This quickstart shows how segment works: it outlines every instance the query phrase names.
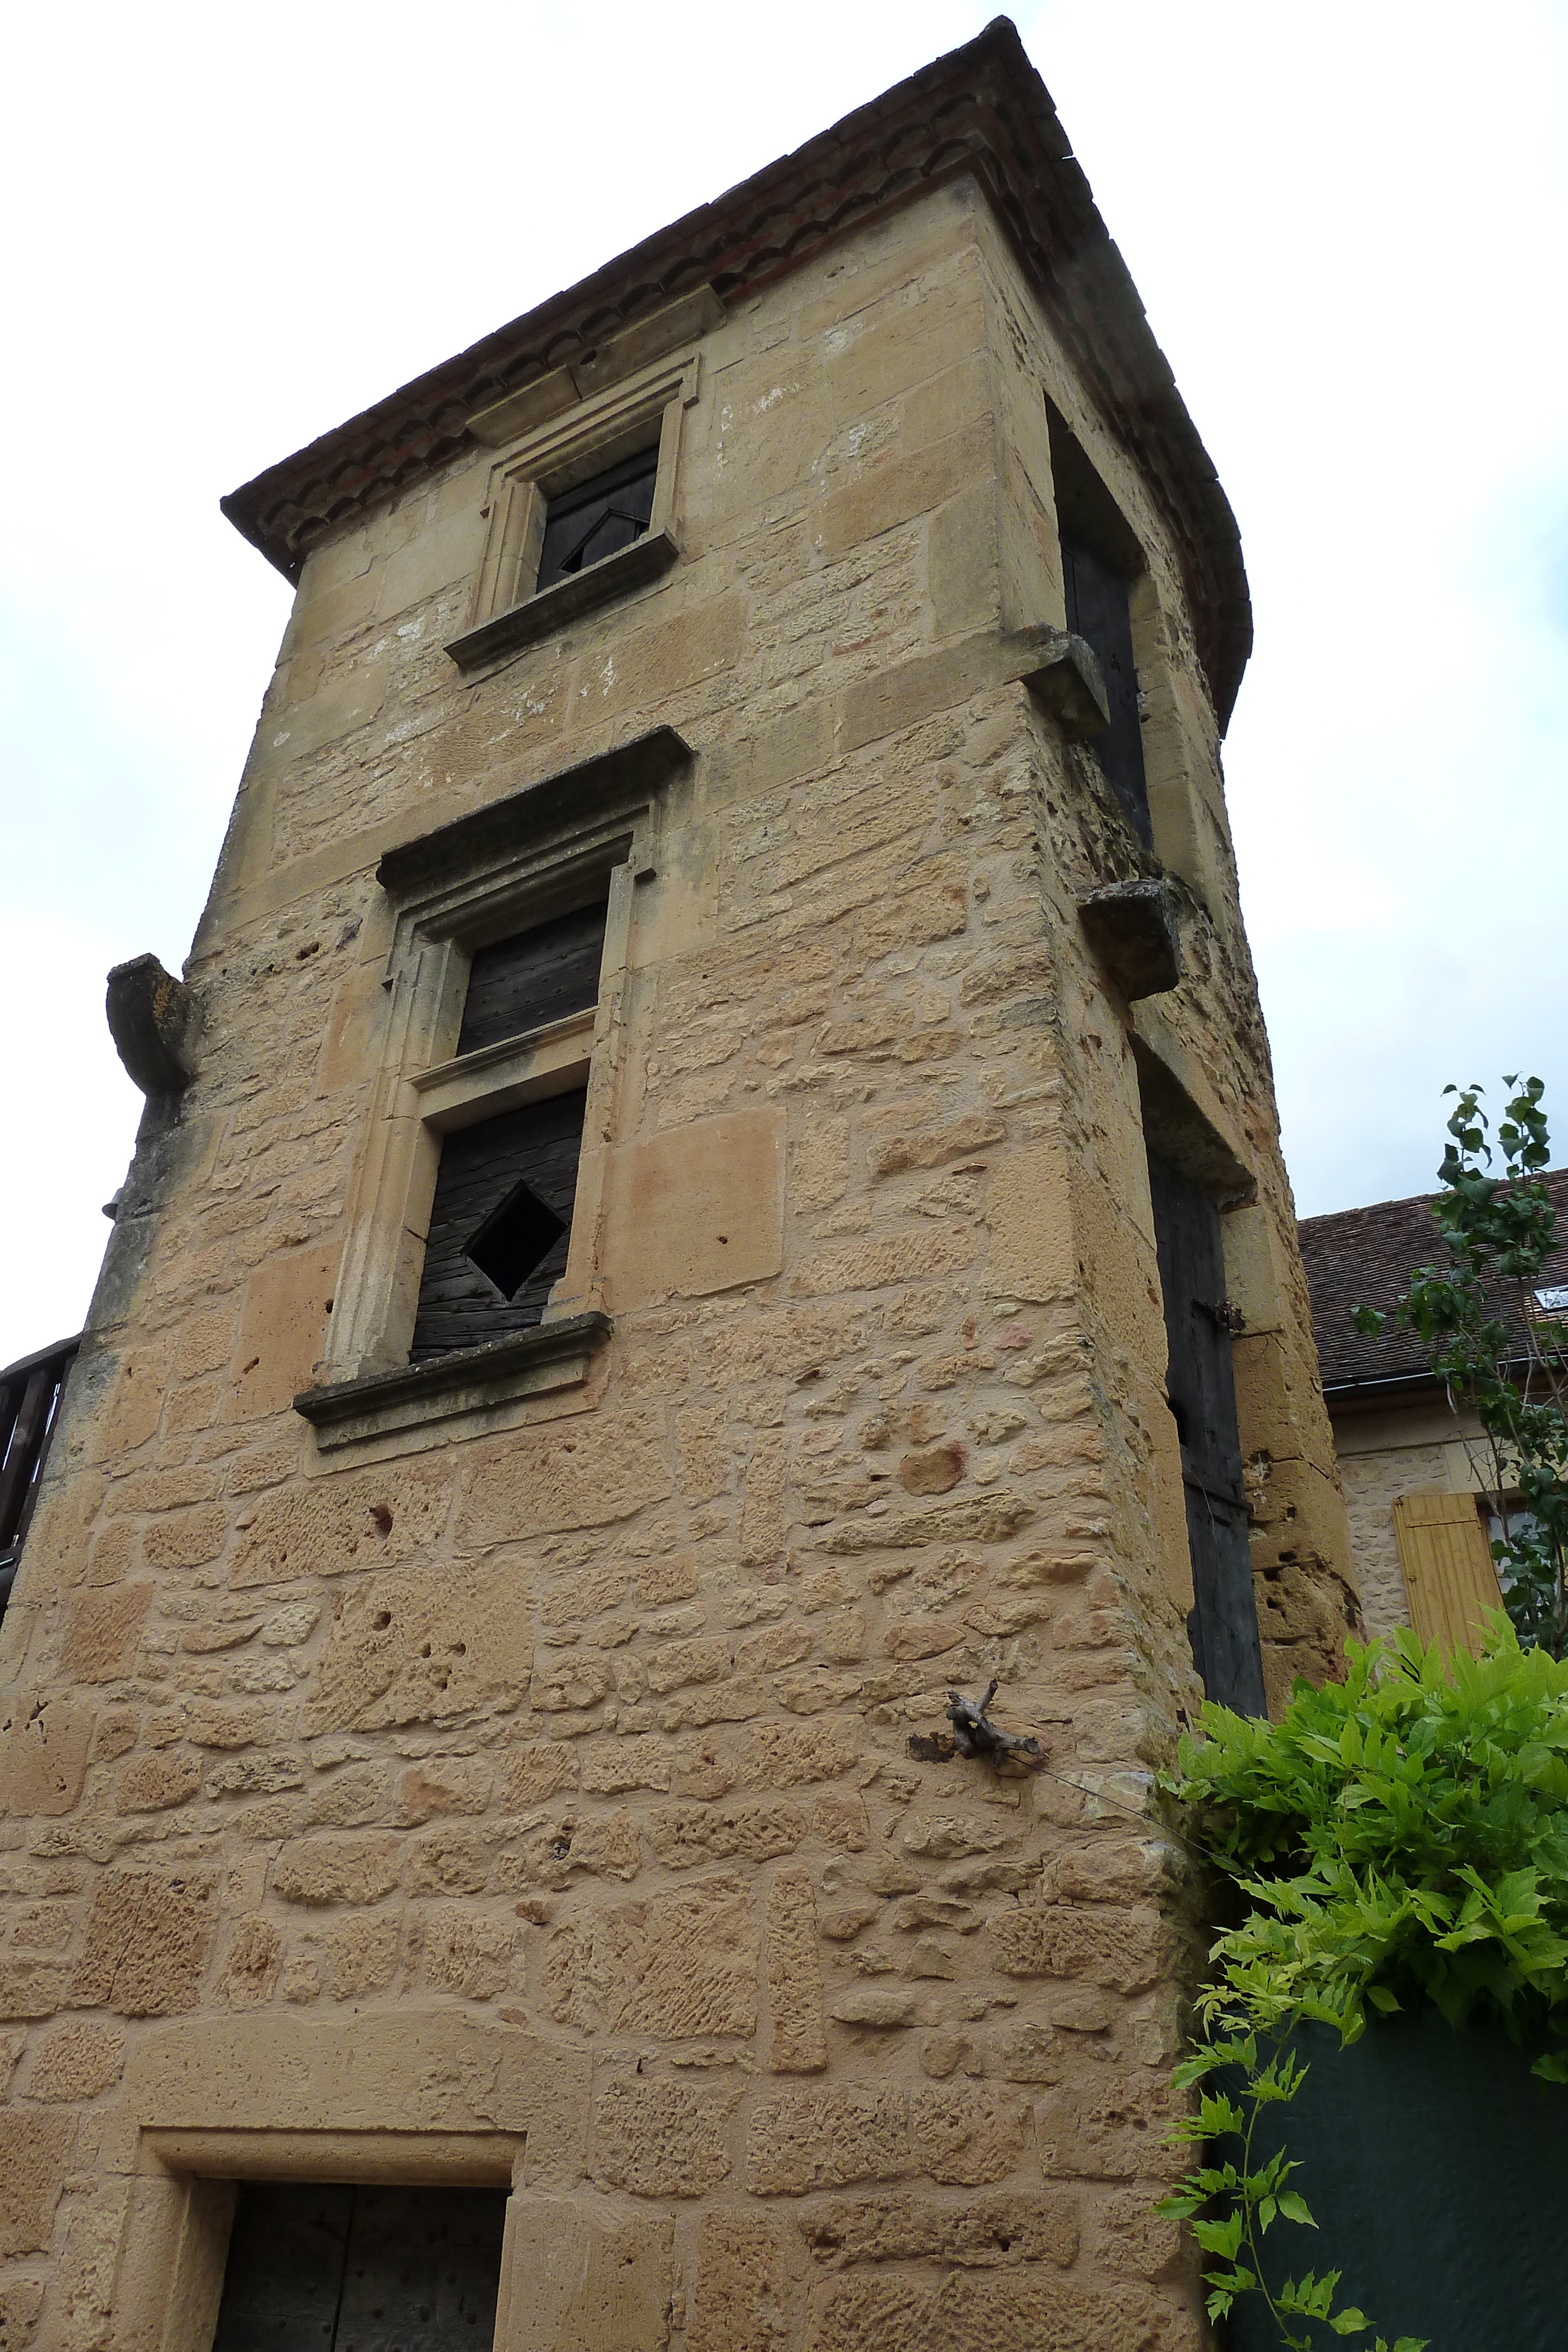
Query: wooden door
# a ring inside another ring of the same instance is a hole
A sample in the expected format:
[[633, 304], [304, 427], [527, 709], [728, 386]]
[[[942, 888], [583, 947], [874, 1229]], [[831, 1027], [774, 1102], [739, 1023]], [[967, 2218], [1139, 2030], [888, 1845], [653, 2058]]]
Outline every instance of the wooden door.
[[1195, 1605], [1188, 1622], [1193, 1655], [1207, 1696], [1242, 1713], [1262, 1716], [1266, 1710], [1228, 1321], [1224, 1318], [1224, 1263], [1218, 1213], [1207, 1193], [1173, 1164], [1150, 1152], [1149, 1170], [1168, 1350], [1167, 1393], [1179, 1436]]
[[495, 2327], [506, 2198], [504, 2189], [249, 2182], [240, 2187], [213, 2352], [490, 2352]]

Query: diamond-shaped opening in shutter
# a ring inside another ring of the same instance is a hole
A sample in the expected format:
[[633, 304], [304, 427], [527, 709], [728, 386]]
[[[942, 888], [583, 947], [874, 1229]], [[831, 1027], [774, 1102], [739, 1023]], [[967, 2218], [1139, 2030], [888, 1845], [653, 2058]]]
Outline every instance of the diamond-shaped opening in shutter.
[[525, 1180], [519, 1181], [481, 1224], [465, 1245], [465, 1255], [509, 1304], [568, 1229], [565, 1222]]

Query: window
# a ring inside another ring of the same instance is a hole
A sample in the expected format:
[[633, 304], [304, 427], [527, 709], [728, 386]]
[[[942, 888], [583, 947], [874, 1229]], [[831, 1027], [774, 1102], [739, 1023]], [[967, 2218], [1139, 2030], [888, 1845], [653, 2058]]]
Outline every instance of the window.
[[40, 1491], [44, 1468], [57, 1424], [67, 1381], [79, 1346], [79, 1334], [20, 1360], [0, 1372], [0, 1616], [4, 1615], [15, 1580], [20, 1552]]
[[1148, 1169], [1167, 1347], [1167, 1393], [1179, 1443], [1195, 1600], [1188, 1628], [1194, 1660], [1207, 1696], [1245, 1714], [1263, 1716], [1266, 1706], [1231, 1352], [1232, 1316], [1225, 1302], [1225, 1262], [1218, 1208], [1209, 1192], [1176, 1164], [1150, 1147]]
[[310, 2184], [252, 2181], [240, 2186], [212, 2352], [453, 2352], [457, 2346], [486, 2352], [495, 2331], [507, 2192], [502, 2188]]
[[658, 452], [655, 445], [548, 500], [536, 593], [629, 546], [648, 530], [654, 493]]
[[470, 1412], [497, 1412], [587, 1381], [609, 1331], [600, 1261], [609, 1151], [616, 1137], [635, 892], [653, 879], [662, 790], [691, 760], [687, 744], [664, 727], [386, 853], [376, 872], [392, 914], [380, 1070], [350, 1181], [345, 1244], [319, 1384], [294, 1401], [328, 1449]]
[[[457, 1055], [439, 1074], [450, 1128], [442, 1140], [410, 1357], [414, 1363], [501, 1339], [541, 1323], [552, 1287], [566, 1272], [587, 1101], [586, 1070], [602, 961], [608, 900], [603, 898], [476, 952], [471, 962]], [[485, 1110], [495, 1098], [497, 1066], [504, 1072], [531, 1047], [547, 1049], [531, 1099], [456, 1126], [460, 1113]], [[515, 1051], [498, 1066], [494, 1050], [510, 1041]]]
[[[551, 378], [469, 420], [474, 437], [502, 451], [488, 472], [482, 509], [487, 534], [466, 627], [445, 649], [465, 672], [551, 632], [606, 600], [658, 578], [680, 555], [675, 523], [677, 478], [684, 415], [698, 396], [699, 362], [694, 356], [643, 371], [612, 389], [579, 401], [570, 386], [551, 393]], [[517, 439], [518, 425], [538, 401], [567, 398], [568, 411]]]
[[1153, 846], [1131, 617], [1130, 583], [1143, 569], [1142, 550], [1119, 509], [1058, 412], [1048, 404], [1051, 457], [1062, 561], [1067, 629], [1085, 639], [1098, 658], [1111, 714], [1108, 726], [1091, 740], [1118, 803], [1145, 847]]

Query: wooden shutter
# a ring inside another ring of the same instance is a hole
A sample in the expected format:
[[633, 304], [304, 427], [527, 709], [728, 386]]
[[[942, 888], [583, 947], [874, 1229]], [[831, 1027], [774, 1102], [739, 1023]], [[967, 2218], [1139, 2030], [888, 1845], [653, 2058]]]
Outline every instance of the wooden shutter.
[[[501, 1114], [444, 1139], [409, 1360], [415, 1362], [514, 1336], [541, 1322], [550, 1288], [565, 1271], [586, 1109], [586, 1091], [580, 1088]], [[516, 1265], [503, 1289], [486, 1268], [496, 1264], [484, 1244], [508, 1215], [521, 1224], [518, 1241], [526, 1258], [531, 1234], [539, 1245], [530, 1265]]]
[[1394, 1503], [1395, 1528], [1413, 1627], [1425, 1645], [1437, 1641], [1448, 1652], [1458, 1647], [1478, 1655], [1484, 1630], [1483, 1612], [1502, 1606], [1501, 1591], [1474, 1494], [1427, 1492], [1404, 1495]]
[[1228, 1329], [1221, 1316], [1224, 1286], [1223, 1247], [1218, 1211], [1210, 1196], [1178, 1168], [1150, 1152], [1149, 1171], [1167, 1342], [1167, 1396], [1178, 1428], [1195, 1600], [1189, 1628], [1193, 1654], [1207, 1696], [1241, 1713], [1262, 1716], [1266, 1707]]
[[1068, 629], [1086, 639], [1098, 658], [1111, 711], [1109, 725], [1093, 739], [1093, 747], [1120, 805], [1145, 846], [1152, 846], [1152, 827], [1149, 811], [1131, 625], [1128, 580], [1116, 567], [1063, 530], [1061, 539]]
[[460, 1056], [594, 1005], [599, 993], [608, 902], [601, 899], [478, 950], [473, 958], [457, 1052]]

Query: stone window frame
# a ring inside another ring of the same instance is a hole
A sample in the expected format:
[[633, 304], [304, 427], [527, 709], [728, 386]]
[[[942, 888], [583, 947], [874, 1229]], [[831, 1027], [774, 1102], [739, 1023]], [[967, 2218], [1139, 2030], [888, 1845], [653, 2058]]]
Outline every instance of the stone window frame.
[[[693, 352], [643, 370], [505, 446], [488, 469], [480, 513], [488, 527], [465, 627], [444, 649], [465, 673], [559, 629], [580, 614], [660, 577], [676, 562], [681, 551], [674, 517], [685, 414], [700, 394], [700, 355]], [[647, 445], [655, 425], [659, 457], [648, 530], [629, 545], [542, 591], [535, 592], [549, 499]], [[518, 403], [510, 399], [470, 420], [470, 431], [483, 442], [511, 433]]]
[[[691, 748], [674, 730], [663, 727], [386, 854], [376, 875], [392, 905], [392, 932], [382, 983], [389, 1000], [381, 1053], [347, 1205], [347, 1235], [336, 1281], [327, 1348], [313, 1386], [294, 1400], [323, 1451], [584, 1385], [612, 1328], [603, 1307], [602, 1248], [609, 1153], [620, 1128], [635, 892], [654, 878], [662, 788], [691, 761]], [[552, 1289], [540, 1325], [513, 1336], [415, 1364], [408, 1363], [443, 1136], [465, 1125], [582, 1086], [588, 1096], [566, 1271]], [[608, 890], [608, 908], [598, 999], [591, 1009], [459, 1056], [455, 1053], [473, 952]]]
[[114, 2294], [116, 2339], [163, 2352], [212, 2352], [239, 2184], [253, 2180], [416, 2187], [494, 2186], [508, 2190], [493, 2345], [508, 2346], [519, 2337], [527, 2287], [514, 2257], [518, 2190], [523, 2187], [526, 2135], [488, 2130], [163, 2128], [143, 2126], [138, 2131], [132, 2202]]

